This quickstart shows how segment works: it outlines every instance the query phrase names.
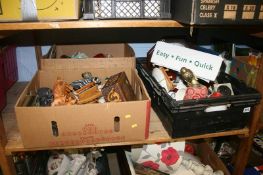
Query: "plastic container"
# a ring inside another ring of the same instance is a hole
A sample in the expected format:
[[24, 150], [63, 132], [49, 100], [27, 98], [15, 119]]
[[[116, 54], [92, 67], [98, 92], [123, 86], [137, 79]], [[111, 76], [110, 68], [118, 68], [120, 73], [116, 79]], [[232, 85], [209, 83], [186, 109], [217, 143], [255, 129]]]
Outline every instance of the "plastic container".
[[[167, 93], [148, 72], [143, 67], [141, 64], [137, 64], [137, 68], [139, 75], [143, 81], [152, 101], [152, 106], [153, 108], [160, 118], [167, 131], [172, 138], [185, 137], [195, 135], [218, 132], [224, 131], [244, 128], [248, 122], [253, 110], [253, 107], [261, 100], [261, 94], [254, 89], [247, 86], [242, 82], [224, 73], [221, 73], [217, 80], [221, 83], [231, 82], [232, 88], [235, 95], [216, 98], [208, 98], [196, 100], [185, 100], [177, 101], [170, 97]], [[216, 107], [218, 111], [210, 110], [214, 107]], [[223, 108], [224, 105], [227, 108]]]
[[6, 91], [18, 80], [18, 73], [16, 55], [16, 46], [5, 46], [1, 51], [0, 56], [1, 64], [0, 71], [1, 73], [0, 78], [1, 84]]
[[171, 18], [170, 7], [170, 0], [84, 0], [83, 3], [83, 7], [84, 11], [83, 16], [84, 19], [110, 19], [121, 18], [119, 19], [126, 18], [135, 18], [158, 19]]

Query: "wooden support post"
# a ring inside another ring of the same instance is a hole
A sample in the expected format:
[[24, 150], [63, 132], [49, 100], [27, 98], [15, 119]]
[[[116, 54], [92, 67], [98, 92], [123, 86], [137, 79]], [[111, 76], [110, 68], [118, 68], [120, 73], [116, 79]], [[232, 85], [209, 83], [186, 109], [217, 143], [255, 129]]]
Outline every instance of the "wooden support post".
[[2, 171], [4, 175], [14, 175], [16, 174], [14, 164], [12, 158], [12, 156], [6, 156], [5, 154], [4, 147], [0, 146], [0, 163]]
[[42, 53], [41, 46], [35, 46], [36, 59], [38, 68], [39, 71], [41, 68], [41, 64], [40, 61], [42, 60], [40, 60], [42, 56]]
[[[255, 108], [253, 112], [253, 115], [250, 122], [249, 129], [249, 137], [245, 138], [242, 138], [240, 143], [234, 167], [234, 171], [233, 175], [242, 175], [244, 171], [248, 161], [252, 147], [253, 143], [253, 139], [255, 135], [258, 131], [259, 124], [261, 115], [263, 110], [263, 101], [261, 98], [260, 104], [258, 104]], [[262, 95], [263, 93], [263, 85], [262, 87], [263, 79], [263, 60], [262, 58], [260, 64], [256, 79], [256, 88]]]
[[15, 175], [15, 169], [13, 161], [11, 156], [6, 156], [5, 151], [5, 146], [7, 142], [7, 140], [3, 123], [2, 118], [1, 112], [0, 114], [0, 165], [2, 170], [4, 174], [5, 175]]
[[254, 113], [252, 117], [253, 119], [251, 122], [250, 126], [249, 137], [243, 138], [241, 138], [241, 139], [234, 167], [234, 171], [233, 175], [241, 175], [243, 174], [249, 158], [250, 152], [252, 148], [254, 135], [256, 134], [257, 130], [257, 123], [259, 120], [259, 119], [261, 112], [262, 104], [260, 104], [254, 109]]

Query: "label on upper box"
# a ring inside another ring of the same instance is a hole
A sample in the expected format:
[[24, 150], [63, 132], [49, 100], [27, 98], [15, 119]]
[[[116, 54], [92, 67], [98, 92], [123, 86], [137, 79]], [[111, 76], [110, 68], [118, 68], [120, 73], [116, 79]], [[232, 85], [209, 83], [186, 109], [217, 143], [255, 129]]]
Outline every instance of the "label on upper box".
[[219, 56], [218, 56], [203, 52], [192, 49], [187, 48], [180, 46], [163, 42], [157, 42], [151, 59], [151, 62], [157, 65], [165, 67], [179, 72], [182, 67], [185, 67], [193, 71], [194, 74], [199, 78], [214, 81], [216, 78], [220, 69], [223, 59]]

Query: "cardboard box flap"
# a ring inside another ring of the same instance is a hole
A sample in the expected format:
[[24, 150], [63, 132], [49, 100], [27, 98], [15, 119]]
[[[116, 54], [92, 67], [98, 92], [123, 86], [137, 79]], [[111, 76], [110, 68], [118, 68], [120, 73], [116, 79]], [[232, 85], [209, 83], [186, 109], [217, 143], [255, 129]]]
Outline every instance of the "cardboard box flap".
[[[134, 56], [134, 54], [132, 50], [129, 46], [128, 44], [122, 43], [118, 44], [114, 43], [116, 44], [88, 44], [68, 45], [56, 45], [56, 58], [60, 58], [63, 55], [71, 56], [77, 52], [81, 52], [84, 53], [90, 58], [94, 57], [96, 55], [101, 53], [106, 55], [110, 55], [113, 57], [127, 57]], [[126, 52], [127, 49], [130, 52]]]
[[97, 58], [77, 59], [41, 59], [41, 70], [52, 70], [56, 69], [60, 70], [71, 69], [79, 69], [98, 68], [135, 68], [135, 58], [131, 57], [125, 57], [121, 58]]
[[[51, 59], [44, 58], [40, 60], [41, 68], [42, 70], [61, 69], [76, 69], [99, 68], [135, 68], [135, 55], [133, 49], [127, 44], [88, 44], [84, 45], [56, 45], [56, 52], [57, 58]], [[89, 58], [79, 59], [59, 59], [63, 55], [68, 55], [68, 56], [72, 55], [77, 52], [81, 52], [86, 54]], [[110, 58], [94, 58], [92, 57], [100, 53], [110, 55]]]

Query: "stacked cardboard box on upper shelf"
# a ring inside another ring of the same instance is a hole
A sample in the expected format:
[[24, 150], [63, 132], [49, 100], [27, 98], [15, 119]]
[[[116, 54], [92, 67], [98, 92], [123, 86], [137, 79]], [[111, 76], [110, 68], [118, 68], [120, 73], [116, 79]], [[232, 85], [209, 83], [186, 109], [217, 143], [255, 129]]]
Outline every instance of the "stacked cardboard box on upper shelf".
[[30, 1], [26, 0], [1, 0], [0, 3], [0, 21], [25, 21], [48, 20], [63, 20], [78, 19], [79, 17], [80, 5], [80, 0], [59, 0], [61, 1], [47, 0], [44, 1], [40, 0], [34, 0]]
[[[16, 116], [23, 143], [25, 148], [42, 147], [51, 147], [77, 145], [85, 145], [103, 143], [123, 142], [143, 140], [148, 137], [150, 111], [151, 103], [146, 90], [141, 80], [135, 70], [135, 60], [133, 50], [126, 44], [93, 44], [89, 45], [79, 45], [57, 46], [58, 52], [64, 50], [64, 54], [70, 54], [77, 51], [82, 51], [91, 56], [90, 58], [78, 59], [41, 59], [41, 68], [36, 74], [20, 96], [15, 107]], [[72, 82], [73, 80], [80, 79], [82, 73], [88, 71], [98, 77], [104, 79], [119, 72], [125, 71], [136, 97], [134, 101], [98, 103], [64, 106], [48, 107], [22, 106], [24, 100], [30, 91], [34, 91], [40, 87], [52, 87], [58, 76], [67, 82]], [[100, 52], [104, 52], [113, 56], [110, 58], [92, 58], [92, 56]]]
[[263, 24], [263, 0], [177, 0], [175, 1], [171, 1], [172, 5], [171, 7], [172, 13], [172, 18], [181, 22], [189, 24], [203, 25], [216, 24], [214, 25], [221, 24]]

